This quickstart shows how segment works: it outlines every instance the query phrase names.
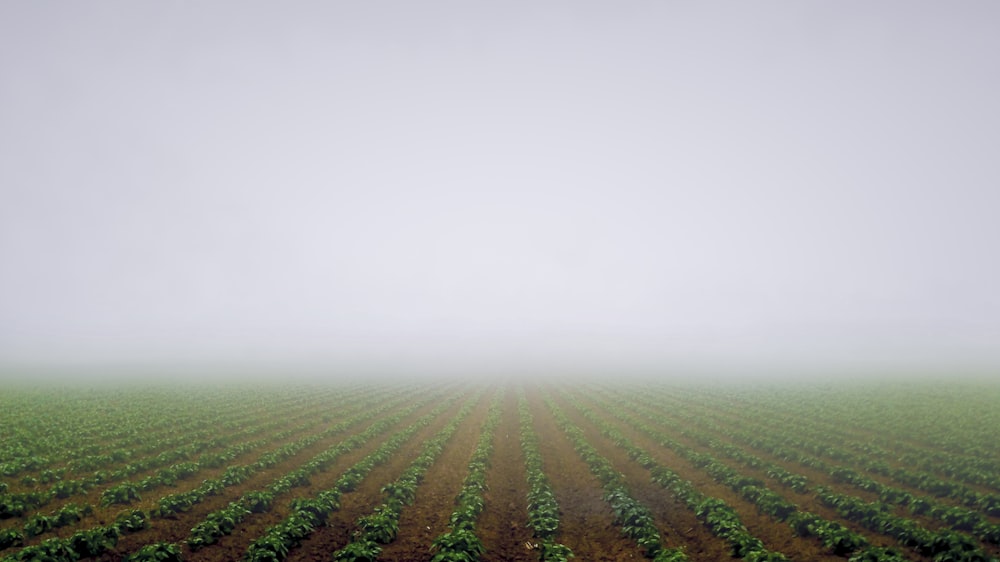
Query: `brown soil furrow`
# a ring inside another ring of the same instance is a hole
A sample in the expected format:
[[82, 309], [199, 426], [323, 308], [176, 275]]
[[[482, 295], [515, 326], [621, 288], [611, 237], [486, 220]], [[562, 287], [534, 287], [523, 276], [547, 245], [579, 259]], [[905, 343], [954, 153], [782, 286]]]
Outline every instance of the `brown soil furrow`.
[[[333, 552], [347, 544], [356, 528], [355, 521], [360, 517], [371, 513], [373, 508], [381, 504], [384, 498], [380, 490], [384, 485], [393, 481], [406, 469], [421, 452], [424, 442], [430, 439], [453, 418], [464, 402], [464, 398], [457, 402], [429, 426], [418, 431], [387, 463], [372, 470], [360, 485], [356, 491], [342, 495], [340, 509], [331, 515], [326, 527], [316, 529], [312, 536], [298, 548], [292, 550], [287, 560], [290, 562], [320, 560], [328, 562]], [[488, 409], [488, 394], [480, 397], [476, 407], [469, 415], [463, 423], [477, 428], [485, 417]], [[325, 487], [331, 487], [337, 479], [333, 477]], [[451, 441], [446, 446], [446, 451], [455, 442]]]
[[[148, 512], [156, 507], [158, 500], [167, 495], [192, 490], [200, 486], [203, 480], [218, 478], [225, 472], [225, 466], [203, 470], [188, 478], [177, 482], [175, 487], [160, 487], [147, 492], [139, 492], [143, 498], [130, 505], [122, 505], [100, 506], [100, 491], [90, 491], [87, 496], [80, 496], [74, 502], [71, 498], [64, 503], [90, 504], [94, 509], [93, 514], [84, 518], [76, 524], [55, 529], [42, 535], [26, 541], [26, 545], [36, 544], [52, 537], [65, 538], [80, 530], [109, 525], [114, 521], [117, 514], [125, 510], [139, 509]], [[235, 464], [245, 465], [251, 464], [265, 454], [284, 445], [283, 441], [270, 443], [236, 459]], [[151, 529], [120, 538], [118, 549], [134, 540], [135, 536], [149, 537], [149, 533], [152, 528], [165, 528], [169, 526], [167, 519], [152, 519]], [[219, 502], [223, 505], [238, 496], [233, 497], [230, 487], [224, 495], [206, 499], [202, 505]], [[308, 433], [296, 434], [295, 439], [321, 432], [324, 428], [318, 425], [311, 428]], [[54, 512], [57, 506], [40, 511], [44, 513]], [[140, 541], [135, 544], [142, 545], [149, 541]]]
[[[168, 466], [160, 466], [136, 473], [127, 479], [96, 486], [83, 495], [73, 496], [69, 498], [56, 498], [42, 508], [28, 513], [25, 517], [16, 519], [4, 527], [21, 528], [28, 517], [36, 513], [49, 514], [69, 504], [90, 505], [94, 508], [94, 514], [82, 520], [79, 524], [58, 529], [26, 541], [26, 544], [34, 544], [51, 537], [58, 537], [73, 533], [80, 529], [113, 521], [116, 514], [125, 509], [152, 509], [159, 498], [182, 490], [196, 488], [203, 480], [217, 478], [225, 471], [225, 467], [205, 468], [186, 479], [178, 482], [176, 487], [158, 487], [152, 490], [139, 492], [143, 499], [128, 506], [122, 505], [100, 506], [101, 494], [108, 489], [126, 482], [137, 482], [148, 476], [156, 474]], [[289, 441], [318, 433], [324, 430], [329, 424], [318, 423], [279, 442], [273, 440], [273, 436], [279, 432], [294, 428], [308, 420], [308, 416], [298, 415], [294, 420], [276, 427], [265, 433], [256, 434], [239, 441], [208, 449], [200, 453], [191, 460], [196, 460], [205, 454], [223, 451], [239, 442], [247, 442], [261, 440], [267, 441], [264, 445], [241, 456], [234, 460], [234, 464], [250, 464], [262, 455], [283, 445]], [[315, 417], [319, 417], [320, 409], [317, 405]]]
[[[952, 506], [963, 506], [959, 500], [947, 496], [937, 497], [930, 493], [908, 484], [880, 474], [865, 472], [866, 476], [884, 485], [903, 490], [916, 496], [932, 497], [935, 501]], [[718, 424], [740, 426], [749, 422], [741, 412], [722, 409], [713, 409], [710, 403], [695, 400], [691, 402], [683, 402], [681, 407], [688, 411], [693, 407], [710, 411]], [[988, 486], [969, 484], [938, 474], [942, 480], [958, 483], [980, 493], [996, 493], [996, 490]], [[882, 457], [888, 466], [895, 468], [909, 468], [917, 472], [935, 473], [924, 469], [910, 467], [893, 456]], [[755, 431], [769, 432], [771, 428], [782, 428], [775, 422], [763, 422], [757, 418], [750, 420]], [[843, 491], [862, 498], [869, 502], [878, 500], [878, 494], [852, 487], [853, 492]], [[830, 466], [846, 466], [846, 462], [812, 454]], [[983, 514], [993, 523], [1000, 524], [1000, 517]], [[884, 429], [868, 429], [871, 434], [884, 435]], [[926, 521], [927, 526], [941, 525], [932, 521]], [[816, 429], [815, 420], [807, 422]], [[855, 465], [851, 467], [862, 472], [861, 467]], [[905, 511], [897, 514], [909, 516]], [[858, 437], [862, 441], [866, 441], [866, 437]], [[848, 446], [837, 447], [850, 450]], [[846, 440], [851, 436], [842, 435]], [[830, 481], [831, 486], [838, 483]], [[818, 472], [825, 476], [825, 472]]]
[[[150, 529], [123, 536], [114, 551], [102, 559], [117, 560], [147, 544], [160, 541], [180, 542], [187, 538], [192, 527], [204, 520], [207, 515], [240, 498], [244, 493], [267, 486], [276, 478], [297, 468], [314, 456], [344, 440], [351, 434], [375, 421], [371, 420], [341, 433], [329, 436], [305, 448], [275, 467], [256, 473], [240, 484], [226, 488], [223, 494], [207, 498], [193, 507], [189, 512], [178, 514], [174, 517], [152, 519]], [[225, 560], [232, 558], [220, 557], [215, 551], [220, 549], [217, 544], [193, 554], [183, 545], [186, 560], [195, 560], [205, 556], [213, 560]], [[271, 514], [251, 514], [236, 530], [236, 535], [259, 524], [254, 520]], [[141, 508], [148, 510], [155, 507], [157, 501], [151, 500]], [[209, 478], [215, 478], [223, 473], [225, 469], [216, 469]], [[193, 489], [200, 485], [201, 480], [189, 484], [185, 489]], [[322, 432], [327, 426], [323, 424], [313, 432]], [[257, 459], [251, 459], [239, 464], [248, 464]], [[229, 537], [223, 537], [219, 542], [224, 544]], [[170, 493], [177, 493], [180, 489], [170, 489]], [[242, 550], [237, 557], [242, 556]]]
[[604, 500], [602, 487], [585, 462], [580, 459], [566, 435], [557, 425], [554, 418], [537, 394], [537, 388], [528, 387], [527, 395], [530, 411], [534, 419], [534, 428], [541, 442], [544, 471], [548, 476], [561, 510], [560, 531], [556, 538], [572, 550], [577, 560], [596, 561], [616, 561], [642, 558], [642, 550], [633, 541], [622, 535], [619, 528], [614, 525], [612, 509]]
[[[649, 472], [637, 463], [628, 459], [624, 452], [606, 438], [570, 404], [554, 393], [550, 393], [570, 420], [583, 431], [590, 445], [611, 462], [617, 470], [625, 476], [628, 486], [634, 497], [650, 509], [660, 531], [664, 545], [668, 547], [683, 547], [691, 560], [722, 560], [729, 557], [729, 546], [722, 540], [711, 534], [682, 502], [658, 485], [652, 482]], [[673, 468], [679, 463], [677, 458], [663, 460], [662, 464]], [[700, 488], [700, 482], [695, 482]]]
[[759, 513], [755, 505], [742, 498], [728, 487], [716, 482], [705, 472], [661, 445], [643, 433], [615, 419], [595, 403], [576, 395], [590, 408], [601, 416], [606, 422], [610, 423], [637, 446], [643, 448], [653, 459], [677, 473], [680, 477], [693, 483], [698, 490], [705, 494], [722, 500], [734, 509], [749, 532], [761, 540], [768, 549], [780, 552], [793, 560], [828, 561], [832, 562], [843, 559], [826, 552], [816, 540], [797, 536], [787, 524]]
[[[185, 559], [189, 562], [238, 560], [245, 554], [250, 544], [264, 533], [270, 527], [282, 521], [290, 512], [289, 506], [294, 498], [310, 497], [333, 486], [346, 469], [350, 467], [377, 449], [392, 435], [431, 411], [437, 405], [433, 403], [420, 408], [384, 433], [364, 445], [341, 456], [324, 471], [311, 477], [309, 486], [292, 489], [290, 493], [276, 498], [275, 506], [269, 512], [258, 514], [251, 514], [237, 527], [232, 535], [221, 537], [217, 544], [192, 552], [185, 546]], [[302, 458], [294, 465], [286, 463], [271, 470], [268, 478], [256, 487], [248, 487], [240, 493], [266, 486], [275, 479], [292, 471], [312, 456]], [[391, 416], [393, 412], [386, 412], [383, 416], [364, 422], [354, 433], [358, 432], [385, 417]], [[352, 494], [345, 494], [345, 499]], [[198, 519], [191, 526], [202, 520]]]
[[[480, 430], [492, 396], [492, 391], [483, 407], [469, 416], [449, 442], [440, 456], [430, 468], [418, 488], [414, 503], [402, 510], [399, 525], [399, 534], [393, 542], [383, 547], [380, 560], [424, 560], [430, 557], [430, 548], [434, 539], [448, 531], [449, 518], [455, 508], [455, 498], [462, 488], [470, 460], [481, 434]], [[477, 528], [477, 535], [482, 536]]]
[[532, 539], [532, 530], [527, 524], [527, 503], [528, 485], [526, 479], [525, 460], [520, 441], [520, 424], [517, 394], [512, 387], [507, 389], [501, 421], [496, 430], [493, 458], [487, 477], [486, 506], [478, 522], [477, 534], [483, 542], [486, 552], [482, 558], [482, 562], [501, 562], [538, 560], [537, 552], [527, 549], [525, 543]]
[[[843, 518], [834, 510], [825, 506], [811, 493], [799, 494], [775, 484], [769, 480], [764, 470], [753, 470], [715, 453], [712, 449], [702, 445], [678, 433], [672, 433], [671, 438], [699, 452], [711, 454], [718, 460], [736, 469], [742, 473], [759, 478], [769, 485], [771, 489], [786, 499], [796, 504], [801, 511], [807, 511], [831, 521], [835, 521], [857, 533], [865, 537], [873, 546], [898, 546], [892, 538], [872, 532], [857, 524]], [[751, 451], [758, 456], [780, 466], [793, 473], [803, 475], [810, 479], [811, 484], [824, 483], [828, 476], [821, 472], [809, 469], [798, 464], [771, 457], [758, 451]], [[712, 434], [721, 441], [729, 441], [727, 437], [721, 434]], [[908, 553], [909, 558], [919, 559], [918, 554]], [[669, 418], [669, 414], [663, 413], [664, 418]], [[816, 480], [817, 475], [825, 480]]]
[[[873, 532], [858, 524], [843, 518], [832, 508], [826, 506], [811, 492], [800, 494], [790, 491], [771, 481], [763, 469], [754, 469], [738, 463], [689, 438], [679, 434], [671, 434], [672, 438], [697, 451], [713, 455], [716, 459], [744, 474], [759, 478], [766, 483], [774, 491], [786, 499], [798, 505], [800, 510], [814, 513], [826, 519], [837, 522], [863, 536], [872, 544], [878, 546], [893, 546], [907, 552], [907, 556], [913, 559], [920, 559], [919, 555], [901, 546], [891, 537]], [[844, 483], [835, 481], [825, 472], [772, 456], [766, 452], [752, 449], [732, 440], [724, 434], [702, 429], [720, 441], [736, 445], [764, 460], [780, 466], [793, 473], [802, 475], [808, 478], [811, 485], [822, 485], [838, 493], [859, 497], [869, 502], [878, 501], [877, 495]], [[913, 520], [925, 528], [933, 530], [948, 528], [940, 521], [910, 514], [902, 507], [897, 507], [895, 511], [897, 515]], [[982, 547], [993, 555], [1000, 554], [1000, 547], [981, 542]], [[670, 418], [669, 414], [663, 413], [664, 418]]]
[[[233, 403], [228, 409], [214, 412], [226, 422], [241, 422], [250, 425], [258, 424], [265, 420], [273, 418], [281, 403], [259, 405], [249, 411], [245, 408], [239, 408]], [[177, 435], [179, 431], [191, 434], [211, 431], [211, 427], [204, 425], [199, 426], [184, 424], [180, 428], [176, 426], [160, 428], [156, 431], [144, 432], [142, 444], [149, 443], [163, 438]], [[97, 446], [103, 451], [112, 451], [120, 447], [133, 437], [122, 439], [114, 439], [89, 443]], [[23, 492], [46, 489], [53, 484], [40, 484], [33, 486], [24, 486], [18, 479], [11, 482], [10, 492]], [[45, 469], [56, 470], [66, 467], [71, 459], [67, 458], [58, 462], [33, 470], [25, 471], [24, 474], [37, 475]], [[271, 429], [275, 432], [291, 428], [303, 422], [304, 416], [296, 416], [292, 419], [287, 419], [279, 428]], [[76, 480], [92, 476], [94, 469], [77, 473], [71, 471], [63, 476], [63, 480]], [[160, 451], [141, 452], [127, 462], [155, 457]], [[309, 407], [317, 410], [323, 406], [323, 400], [311, 396]], [[158, 467], [132, 475], [130, 480], [154, 473], [164, 467]], [[235, 443], [229, 443], [224, 446], [203, 451], [199, 456], [207, 452], [221, 450]], [[110, 466], [99, 469], [109, 471], [121, 465]], [[258, 434], [242, 440], [253, 440], [261, 438]], [[130, 449], [136, 449], [136, 445], [125, 445]], [[97, 488], [108, 487], [112, 484], [101, 485]], [[282, 403], [291, 402], [290, 398]], [[70, 497], [66, 502], [73, 502]], [[299, 406], [296, 411], [302, 411]]]

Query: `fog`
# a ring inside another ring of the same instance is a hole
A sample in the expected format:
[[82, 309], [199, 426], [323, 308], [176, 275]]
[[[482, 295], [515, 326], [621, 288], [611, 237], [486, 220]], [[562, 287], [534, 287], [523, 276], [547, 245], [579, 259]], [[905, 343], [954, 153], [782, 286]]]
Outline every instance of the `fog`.
[[674, 374], [1000, 373], [1000, 157], [1000, 34], [995, 32], [1000, 6], [991, 2], [630, 3], [554, 2], [185, 3], [37, 1], [0, 4], [0, 369], [6, 377], [27, 372], [106, 373], [307, 373], [326, 375]]

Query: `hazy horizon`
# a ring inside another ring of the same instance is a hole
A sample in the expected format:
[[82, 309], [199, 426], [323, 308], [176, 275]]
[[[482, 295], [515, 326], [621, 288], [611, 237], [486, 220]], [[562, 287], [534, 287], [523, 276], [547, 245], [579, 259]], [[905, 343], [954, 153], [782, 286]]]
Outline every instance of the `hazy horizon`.
[[30, 2], [0, 4], [0, 373], [147, 371], [196, 373], [283, 370], [313, 373], [646, 374], [986, 373], [1000, 375], [1000, 158], [1000, 36], [995, 31], [1000, 5], [986, 2], [781, 3], [368, 3], [360, 4], [225, 2], [202, 4]]

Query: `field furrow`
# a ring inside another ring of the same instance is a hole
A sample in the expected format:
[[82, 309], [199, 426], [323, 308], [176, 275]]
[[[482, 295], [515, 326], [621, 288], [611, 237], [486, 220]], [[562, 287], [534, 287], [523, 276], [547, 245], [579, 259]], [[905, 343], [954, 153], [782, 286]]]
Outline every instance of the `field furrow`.
[[[995, 562], [1000, 558], [1000, 498], [992, 488], [1000, 452], [980, 423], [1000, 412], [1000, 389], [981, 383], [944, 389], [939, 386], [795, 387], [676, 383], [674, 381], [522, 381], [376, 381], [251, 388], [192, 388], [16, 389], [0, 398], [0, 437], [0, 562], [108, 562], [453, 561], [706, 561]], [[965, 392], [973, 409], [958, 409]]]

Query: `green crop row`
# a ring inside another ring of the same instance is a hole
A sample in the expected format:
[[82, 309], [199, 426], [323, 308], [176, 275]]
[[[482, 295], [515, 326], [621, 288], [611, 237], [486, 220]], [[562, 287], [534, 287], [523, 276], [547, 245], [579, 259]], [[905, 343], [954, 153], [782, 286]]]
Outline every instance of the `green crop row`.
[[462, 488], [456, 498], [456, 508], [449, 518], [450, 530], [435, 539], [431, 547], [434, 554], [431, 562], [475, 562], [486, 550], [475, 532], [477, 519], [485, 506], [483, 493], [486, 489], [486, 476], [493, 450], [493, 441], [496, 427], [499, 423], [503, 396], [502, 390], [495, 396], [486, 419], [480, 430], [480, 437], [469, 464]]
[[[871, 546], [865, 538], [836, 522], [827, 520], [813, 513], [799, 511], [797, 506], [766, 487], [762, 481], [743, 475], [705, 453], [698, 453], [674, 440], [647, 424], [625, 413], [626, 411], [643, 412], [642, 408], [632, 402], [618, 402], [613, 406], [605, 408], [611, 415], [653, 438], [662, 446], [689, 460], [696, 467], [708, 473], [716, 481], [728, 487], [748, 501], [755, 504], [759, 512], [767, 515], [776, 520], [788, 522], [795, 533], [802, 537], [814, 536], [831, 552], [840, 556], [851, 556], [851, 560], [893, 562], [903, 559], [897, 551]], [[691, 493], [683, 489], [691, 486], [690, 482], [683, 481], [669, 470], [662, 468], [654, 471], [654, 480], [666, 487], [681, 489], [676, 491], [683, 499]], [[805, 485], [805, 480], [782, 472], [783, 477], [796, 487]], [[649, 412], [648, 419], [660, 420], [655, 414]]]
[[[188, 443], [174, 450], [161, 451], [154, 456], [132, 460], [123, 467], [113, 471], [97, 471], [90, 477], [73, 480], [57, 480], [48, 491], [25, 492], [0, 496], [0, 519], [24, 515], [34, 509], [45, 506], [56, 498], [66, 498], [87, 493], [96, 486], [124, 479], [133, 474], [179, 461], [185, 461], [200, 452], [245, 435], [252, 435], [288, 424], [287, 420], [266, 422], [247, 428], [224, 439], [214, 437]], [[158, 486], [173, 485], [177, 480], [194, 474], [192, 463], [182, 462], [165, 468], [155, 475], [134, 483], [126, 483], [104, 490], [100, 503], [105, 506], [115, 504], [128, 504], [140, 498], [139, 490], [149, 490]], [[221, 462], [228, 462], [265, 444], [264, 439], [236, 444], [219, 453], [205, 453], [197, 464], [197, 468], [221, 466]], [[272, 442], [286, 439], [295, 433], [305, 431], [319, 423], [314, 419], [311, 423], [303, 424], [294, 429], [285, 430], [271, 436]]]
[[655, 461], [647, 451], [635, 445], [612, 425], [608, 423], [578, 401], [569, 398], [570, 403], [601, 430], [616, 446], [624, 450], [629, 458], [636, 461], [644, 468], [651, 472], [652, 480], [669, 491], [686, 505], [713, 534], [725, 540], [731, 548], [731, 555], [735, 558], [742, 558], [752, 562], [783, 562], [788, 560], [783, 554], [766, 549], [761, 540], [749, 532], [733, 508], [721, 499], [709, 496], [697, 490], [691, 482], [683, 479], [675, 472]]
[[[15, 414], [2, 421], [6, 428], [0, 455], [0, 475], [8, 476], [43, 471], [36, 477], [26, 477], [25, 484], [50, 483], [65, 477], [67, 473], [81, 473], [119, 464], [126, 460], [216, 436], [222, 427], [228, 435], [239, 434], [242, 429], [260, 419], [274, 419], [279, 411], [310, 411], [300, 392], [266, 402], [266, 406], [247, 413], [246, 395], [228, 392], [222, 395], [215, 407], [205, 409], [203, 396], [179, 396], [174, 392], [154, 391], [142, 394], [133, 390], [121, 395], [99, 396], [92, 400], [82, 399], [76, 392], [63, 395], [19, 393], [10, 395], [16, 402], [4, 404], [0, 409]], [[305, 401], [314, 405], [320, 402], [311, 394]], [[154, 415], [163, 408], [168, 408], [171, 415]], [[111, 421], [108, 417], [110, 412], [115, 414]]]
[[553, 401], [546, 399], [545, 403], [555, 418], [557, 424], [569, 438], [575, 450], [597, 478], [605, 491], [604, 498], [610, 505], [614, 514], [614, 521], [621, 529], [623, 534], [634, 540], [644, 551], [646, 557], [651, 558], [656, 562], [675, 562], [688, 560], [682, 549], [664, 547], [660, 534], [653, 522], [653, 517], [649, 509], [630, 494], [623, 476], [613, 468], [612, 464], [595, 450], [588, 442], [582, 431], [571, 422]]
[[564, 562], [573, 556], [571, 549], [555, 540], [559, 529], [560, 511], [556, 496], [544, 471], [538, 436], [533, 429], [533, 422], [522, 387], [519, 392], [518, 405], [522, 451], [525, 456], [525, 464], [529, 489], [527, 497], [528, 507], [528, 524], [532, 529], [535, 537], [540, 540], [538, 546], [540, 562]]
[[[855, 497], [834, 493], [827, 488], [817, 487], [810, 490], [825, 504], [836, 509], [841, 516], [858, 523], [872, 531], [892, 537], [905, 547], [912, 548], [922, 555], [934, 557], [937, 562], [953, 560], [971, 561], [992, 560], [969, 536], [952, 531], [931, 531], [922, 527], [914, 521], [893, 515], [885, 504], [878, 502], [867, 503]], [[810, 514], [806, 516], [790, 517], [789, 521], [796, 532], [820, 535], [831, 528], [821, 524]], [[861, 547], [860, 541], [835, 527], [833, 531], [834, 549], [850, 552], [852, 546]], [[730, 455], [743, 460], [746, 464], [760, 468], [767, 468], [770, 474], [780, 467], [764, 462], [734, 448], [726, 448]], [[694, 424], [685, 424], [682, 433], [710, 447], [722, 448], [718, 443], [706, 438], [700, 438], [692, 428]], [[684, 455], [685, 447], [669, 439], [663, 439], [662, 444]], [[665, 418], [657, 412], [646, 412], [650, 419], [663, 423]], [[632, 411], [638, 411], [632, 404], [620, 404], [616, 411], [627, 407]], [[688, 455], [705, 463], [706, 455], [695, 455], [689, 451]], [[858, 559], [866, 559], [867, 554], [862, 550]], [[831, 539], [820, 538], [827, 544]]]
[[[204, 520], [193, 527], [186, 541], [193, 551], [214, 543], [223, 536], [228, 535], [251, 513], [262, 513], [270, 511], [276, 497], [283, 495], [296, 486], [308, 481], [309, 477], [326, 469], [338, 458], [349, 451], [360, 447], [424, 405], [431, 397], [413, 402], [408, 406], [395, 412], [388, 418], [374, 423], [364, 430], [329, 448], [315, 456], [301, 467], [274, 480], [266, 489], [248, 492], [222, 509], [211, 513]], [[339, 428], [343, 430], [395, 408], [405, 399], [400, 398], [393, 401], [383, 403], [379, 408], [369, 410], [339, 424]]]
[[50, 538], [36, 545], [26, 547], [15, 553], [4, 557], [2, 562], [73, 562], [85, 558], [100, 556], [115, 547], [120, 536], [142, 530], [148, 527], [148, 516], [140, 510], [132, 510], [120, 513], [112, 524], [106, 527], [98, 527], [79, 531], [66, 538]]
[[332, 560], [339, 562], [375, 562], [382, 551], [381, 545], [388, 544], [394, 540], [399, 530], [399, 519], [402, 509], [414, 501], [417, 488], [422, 481], [426, 472], [440, 455], [445, 445], [459, 428], [461, 423], [472, 411], [482, 395], [481, 390], [467, 401], [453, 419], [449, 422], [424, 444], [419, 454], [395, 481], [382, 487], [381, 492], [386, 499], [369, 514], [361, 517], [355, 522], [356, 530], [350, 542], [332, 554]]
[[[965, 508], [945, 505], [931, 498], [916, 496], [904, 490], [883, 484], [849, 467], [831, 465], [813, 456], [797, 451], [791, 451], [768, 439], [753, 435], [745, 431], [726, 432], [748, 446], [829, 474], [833, 481], [848, 484], [862, 490], [875, 493], [883, 504], [908, 506], [910, 513], [942, 521], [957, 531], [969, 531], [985, 542], [1000, 545], [1000, 525], [994, 524], [979, 512]], [[745, 452], [734, 446], [716, 443], [709, 439], [696, 435], [692, 429], [695, 424], [685, 424], [684, 433], [705, 445], [725, 450], [729, 455], [747, 464], [753, 463], [760, 467], [764, 461], [751, 460]], [[983, 500], [995, 501], [990, 494], [975, 494], [971, 503], [978, 503], [983, 508]], [[770, 474], [781, 474], [782, 468], [773, 465], [768, 468]], [[723, 432], [722, 428], [713, 425], [713, 430]], [[966, 497], [962, 494], [959, 499]]]
[[427, 426], [457, 400], [457, 396], [452, 396], [440, 404], [431, 412], [417, 420], [406, 428], [396, 433], [378, 448], [347, 469], [336, 482], [332, 488], [322, 491], [314, 498], [293, 500], [292, 513], [280, 522], [266, 530], [264, 535], [254, 540], [244, 555], [244, 559], [250, 562], [275, 562], [283, 560], [291, 549], [297, 546], [315, 530], [314, 519], [321, 515], [324, 519], [336, 509], [341, 495], [353, 491], [375, 467], [385, 463], [418, 431]]

